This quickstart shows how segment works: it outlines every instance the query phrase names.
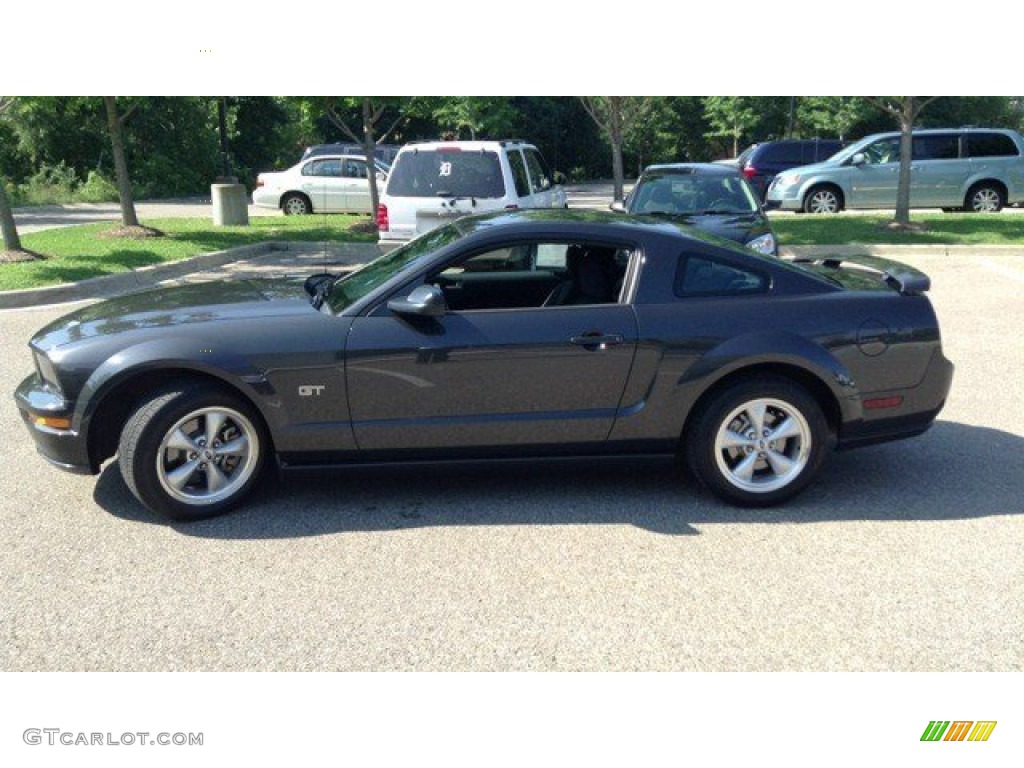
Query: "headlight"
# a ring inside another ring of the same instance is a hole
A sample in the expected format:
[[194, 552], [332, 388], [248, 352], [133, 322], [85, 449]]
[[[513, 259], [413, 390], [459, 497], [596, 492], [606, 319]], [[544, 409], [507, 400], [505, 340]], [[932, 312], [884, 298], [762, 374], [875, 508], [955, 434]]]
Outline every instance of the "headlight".
[[60, 383], [55, 370], [53, 363], [43, 352], [33, 349], [33, 354], [37, 372], [41, 380], [58, 391], [60, 391]]
[[747, 241], [746, 247], [763, 254], [768, 255], [775, 255], [776, 249], [776, 243], [773, 234], [769, 233]]
[[799, 185], [803, 176], [796, 174], [794, 175], [780, 175], [778, 178], [780, 187], [787, 187]]

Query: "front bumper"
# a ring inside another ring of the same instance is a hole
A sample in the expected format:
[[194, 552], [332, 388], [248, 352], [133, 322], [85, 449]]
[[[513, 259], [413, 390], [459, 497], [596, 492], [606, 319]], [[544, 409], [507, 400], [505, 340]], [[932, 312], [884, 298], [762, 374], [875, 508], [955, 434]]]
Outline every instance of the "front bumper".
[[802, 209], [801, 185], [782, 186], [778, 182], [778, 176], [774, 182], [770, 185], [765, 196], [764, 207], [769, 210], [792, 210], [797, 211]]
[[37, 423], [39, 417], [65, 417], [72, 420], [74, 406], [42, 381], [36, 373], [21, 382], [15, 393], [15, 400], [27, 428], [36, 444], [37, 451], [50, 463], [66, 471], [81, 474], [95, 474], [99, 470], [90, 461], [86, 437], [73, 429], [58, 429]]

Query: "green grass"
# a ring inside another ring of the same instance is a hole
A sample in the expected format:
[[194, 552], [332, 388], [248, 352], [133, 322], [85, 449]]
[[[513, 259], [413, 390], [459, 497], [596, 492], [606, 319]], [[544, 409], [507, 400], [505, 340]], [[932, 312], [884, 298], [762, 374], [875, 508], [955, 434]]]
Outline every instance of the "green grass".
[[376, 242], [376, 235], [350, 231], [355, 224], [369, 220], [365, 216], [316, 214], [311, 216], [253, 217], [248, 227], [214, 227], [208, 219], [186, 218], [147, 220], [141, 223], [167, 233], [165, 237], [134, 240], [100, 237], [103, 232], [119, 226], [119, 222], [106, 222], [55, 229], [21, 236], [23, 247], [50, 257], [42, 261], [0, 264], [0, 290], [22, 289], [75, 281], [188, 258], [200, 254], [273, 240], [308, 242]]
[[983, 244], [996, 245], [1024, 244], [1024, 215], [1013, 213], [991, 214], [915, 214], [911, 215], [911, 222], [925, 225], [926, 231], [900, 233], [887, 230], [883, 225], [892, 220], [891, 214], [825, 215], [772, 215], [771, 222], [781, 245], [904, 244], [969, 245]]

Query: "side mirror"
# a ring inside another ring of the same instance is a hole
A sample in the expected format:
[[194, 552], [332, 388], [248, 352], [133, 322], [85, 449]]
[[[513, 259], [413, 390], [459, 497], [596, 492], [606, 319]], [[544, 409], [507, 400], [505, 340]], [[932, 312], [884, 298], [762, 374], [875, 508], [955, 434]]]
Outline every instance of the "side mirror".
[[858, 166], [862, 165], [866, 163], [866, 157], [864, 153], [858, 152], [852, 156], [850, 161], [852, 166]]
[[424, 317], [440, 317], [446, 314], [447, 309], [444, 294], [438, 286], [430, 284], [425, 284], [417, 287], [405, 298], [390, 299], [387, 304], [388, 309], [397, 314]]
[[554, 184], [559, 185], [563, 185], [567, 183], [567, 178], [565, 174], [559, 171], [554, 171], [552, 174]]
[[624, 201], [614, 201], [609, 205], [609, 209], [614, 212], [621, 213], [626, 213], [627, 211]]

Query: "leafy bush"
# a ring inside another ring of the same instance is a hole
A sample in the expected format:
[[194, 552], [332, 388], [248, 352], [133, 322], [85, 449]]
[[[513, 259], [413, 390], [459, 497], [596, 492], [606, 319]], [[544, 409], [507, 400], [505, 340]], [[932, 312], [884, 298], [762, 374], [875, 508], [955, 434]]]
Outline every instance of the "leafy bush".
[[115, 183], [96, 171], [90, 171], [84, 184], [82, 184], [75, 196], [76, 200], [82, 202], [113, 202], [118, 200], [118, 191]]
[[30, 205], [42, 205], [66, 202], [72, 200], [79, 181], [74, 169], [67, 165], [63, 160], [55, 165], [44, 165], [22, 185], [17, 196], [20, 202]]

